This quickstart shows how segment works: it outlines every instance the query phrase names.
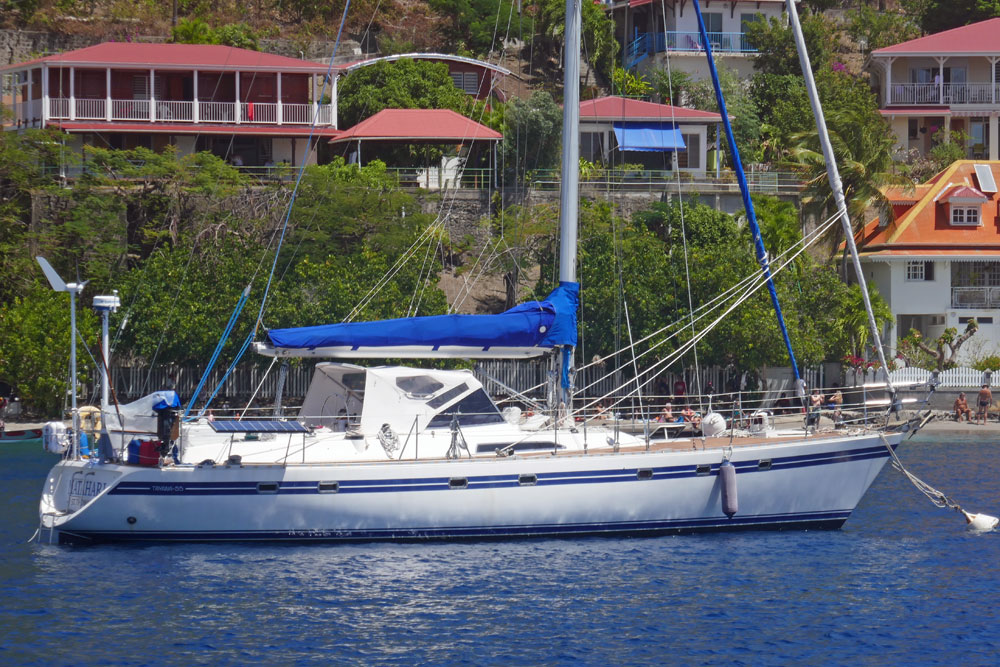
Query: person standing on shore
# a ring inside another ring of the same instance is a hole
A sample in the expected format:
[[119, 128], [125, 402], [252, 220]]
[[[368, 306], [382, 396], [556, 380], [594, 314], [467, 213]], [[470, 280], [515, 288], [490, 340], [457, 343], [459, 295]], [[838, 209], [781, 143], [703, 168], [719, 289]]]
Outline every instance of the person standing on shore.
[[829, 398], [829, 403], [833, 409], [833, 417], [835, 426], [840, 426], [842, 421], [842, 414], [841, 409], [843, 402], [843, 395], [839, 385], [835, 383], [833, 386], [834, 391]]
[[989, 406], [992, 404], [992, 394], [988, 384], [983, 384], [981, 389], [978, 394], [978, 399], [977, 424], [985, 425], [988, 415]]

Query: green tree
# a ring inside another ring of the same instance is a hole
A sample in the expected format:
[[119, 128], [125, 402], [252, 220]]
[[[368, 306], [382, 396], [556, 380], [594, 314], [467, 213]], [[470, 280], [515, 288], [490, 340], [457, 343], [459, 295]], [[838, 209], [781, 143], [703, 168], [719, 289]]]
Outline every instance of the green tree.
[[[841, 345], [848, 348], [848, 354], [863, 358], [867, 356], [865, 352], [871, 339], [871, 330], [861, 290], [859, 285], [855, 284], [848, 288], [846, 298], [841, 304], [835, 320], [836, 326], [836, 331], [840, 333]], [[882, 298], [873, 284], [868, 284], [870, 302], [877, 325], [881, 331], [887, 323], [893, 321], [893, 315], [887, 303]]]
[[[634, 339], [664, 329], [677, 336], [651, 354], [642, 366], [667, 355], [689, 337], [688, 281], [695, 308], [714, 299], [757, 269], [748, 230], [731, 216], [700, 204], [686, 205], [683, 226], [678, 204], [656, 204], [633, 215], [631, 221], [615, 221], [606, 205], [587, 203], [581, 210], [579, 273], [584, 290], [581, 330], [587, 357], [608, 354], [628, 343], [623, 304], [627, 300]], [[837, 319], [844, 311], [849, 288], [837, 279], [835, 272], [801, 256], [794, 270], [787, 270], [777, 276], [777, 286], [799, 363], [809, 365], [841, 355], [844, 346]], [[698, 344], [699, 357], [702, 363], [728, 365], [755, 370], [763, 366], [787, 364], [787, 355], [767, 293], [762, 289], [741, 304]], [[771, 245], [798, 242], [795, 210], [777, 201], [760, 200]], [[554, 283], [553, 256], [542, 252], [542, 277], [535, 294], [544, 296]], [[697, 322], [699, 331], [715, 317]]]
[[550, 168], [558, 166], [560, 159], [562, 124], [562, 112], [549, 93], [542, 91], [536, 91], [526, 100], [515, 98], [505, 106], [503, 138], [500, 148], [500, 156], [505, 169], [513, 172], [519, 177], [529, 170]]
[[429, 0], [430, 7], [448, 19], [444, 34], [445, 39], [460, 51], [466, 51], [478, 55], [488, 54], [492, 50], [499, 48], [498, 40], [502, 40], [507, 35], [521, 35], [521, 15], [517, 10], [517, 5], [509, 0]]
[[[803, 133], [815, 133], [816, 121], [811, 108], [804, 82], [800, 76], [757, 73], [752, 79], [751, 92], [761, 123], [761, 151], [766, 159], [780, 162], [788, 151], [798, 144]], [[887, 127], [879, 114], [877, 101], [865, 78], [852, 75], [845, 71], [826, 68], [815, 73], [816, 86], [829, 126], [834, 129], [837, 117], [848, 117], [861, 122], [866, 127]]]
[[[766, 20], [753, 21], [746, 26], [746, 40], [758, 50], [753, 57], [755, 70], [763, 73], [782, 75], [792, 74], [801, 76], [802, 72], [799, 61], [799, 56], [792, 28], [780, 18], [772, 17]], [[814, 72], [829, 66], [837, 49], [837, 28], [822, 14], [804, 14], [800, 20], [810, 62]]]
[[646, 97], [651, 93], [653, 89], [650, 83], [640, 74], [634, 73], [619, 67], [615, 67], [613, 73], [613, 93], [621, 96], [633, 98], [641, 98]]
[[[894, 170], [891, 151], [896, 141], [890, 129], [881, 119], [861, 109], [855, 108], [831, 112], [828, 116], [830, 138], [842, 181], [844, 198], [853, 229], [857, 230], [867, 223], [870, 210], [876, 211], [883, 220], [891, 221], [893, 216], [892, 208], [883, 191], [884, 187], [893, 184], [906, 184], [906, 180]], [[802, 205], [823, 219], [836, 212], [836, 204], [827, 174], [827, 165], [819, 145], [818, 133], [814, 130], [794, 136], [796, 143], [790, 155], [790, 163], [801, 169], [806, 182]], [[833, 230], [834, 239], [843, 240], [842, 226], [835, 224]], [[846, 278], [846, 245], [843, 263]]]
[[[726, 66], [721, 61], [716, 63], [720, 85], [729, 115], [733, 117], [732, 124], [734, 137], [744, 163], [760, 160], [761, 121], [756, 101], [752, 95], [746, 81], [741, 78], [735, 70]], [[719, 112], [714, 86], [708, 79], [690, 83], [687, 89], [687, 105], [699, 110]], [[722, 128], [718, 127], [717, 131], [721, 132]]]
[[[582, 17], [581, 28], [581, 49], [591, 67], [606, 80], [610, 80], [620, 47], [614, 35], [614, 22], [600, 4], [585, 2], [581, 4]], [[535, 28], [542, 49], [548, 56], [557, 56], [563, 51], [565, 16], [565, 3], [561, 0], [543, 0], [538, 4]]]
[[[69, 387], [70, 329], [70, 308], [68, 294], [54, 292], [37, 278], [24, 295], [0, 304], [0, 377], [17, 387], [29, 411], [45, 416], [58, 417]], [[92, 345], [97, 338], [97, 317], [90, 308], [83, 307], [86, 296], [77, 301], [77, 327], [87, 345]], [[78, 339], [78, 382], [85, 383], [88, 375], [89, 359]], [[32, 274], [36, 278], [41, 271], [36, 269]]]
[[357, 252], [362, 246], [391, 255], [402, 252], [417, 234], [432, 222], [431, 216], [421, 213], [419, 203], [410, 195], [399, 189], [395, 176], [389, 173], [382, 162], [374, 161], [362, 167], [344, 162], [341, 157], [326, 165], [308, 167], [302, 181], [291, 220], [294, 227], [287, 246], [297, 248], [296, 254], [319, 262], [329, 255]]
[[384, 109], [451, 109], [461, 113], [468, 113], [472, 104], [468, 96], [454, 85], [445, 63], [405, 59], [392, 62], [385, 61], [361, 68], [353, 72], [341, 83], [338, 100], [339, 126], [348, 128]]
[[24, 295], [32, 287], [34, 272], [33, 254], [48, 254], [49, 249], [34, 244], [34, 234], [31, 229], [33, 193], [58, 192], [58, 165], [63, 164], [69, 156], [63, 143], [65, 136], [51, 130], [27, 130], [23, 132], [0, 132], [0, 276], [0, 303], [6, 302], [16, 296]]
[[847, 33], [861, 48], [863, 55], [867, 56], [873, 51], [919, 37], [921, 32], [914, 16], [900, 11], [891, 11], [884, 8], [878, 9], [865, 4], [848, 13]]
[[673, 68], [669, 71], [665, 68], [653, 68], [649, 74], [650, 84], [661, 103], [680, 105], [688, 103], [689, 92], [695, 82], [692, 76], [686, 72]]
[[909, 333], [899, 341], [898, 349], [908, 364], [925, 368], [929, 365], [933, 365], [935, 370], [945, 370], [955, 367], [958, 353], [962, 345], [978, 331], [979, 325], [975, 318], [969, 320], [963, 334], [958, 334], [956, 327], [949, 327], [930, 345], [925, 341], [922, 334], [917, 329], [911, 329]]
[[967, 158], [967, 147], [971, 138], [967, 133], [960, 131], [951, 131], [947, 136], [943, 127], [932, 136], [933, 145], [927, 154], [933, 166], [934, 173], [940, 172], [955, 162]]
[[221, 26], [215, 30], [214, 41], [213, 43], [228, 46], [244, 49], [259, 51], [259, 35], [247, 24], [241, 21], [240, 23], [228, 24]]
[[174, 43], [195, 44], [215, 44], [215, 32], [209, 24], [198, 18], [181, 19], [176, 25], [172, 27], [171, 38]]
[[919, 16], [920, 28], [929, 33], [935, 33], [1000, 16], [1000, 0], [925, 0], [916, 6]]

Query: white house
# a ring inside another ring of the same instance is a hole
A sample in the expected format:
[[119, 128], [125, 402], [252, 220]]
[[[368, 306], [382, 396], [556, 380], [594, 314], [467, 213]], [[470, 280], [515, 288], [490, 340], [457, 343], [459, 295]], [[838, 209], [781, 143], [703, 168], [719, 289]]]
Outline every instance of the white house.
[[892, 310], [893, 320], [888, 340], [894, 341], [916, 328], [927, 339], [937, 338], [948, 326], [963, 331], [970, 319], [975, 318], [980, 326], [979, 332], [961, 349], [960, 362], [966, 363], [981, 355], [1000, 352], [1000, 196], [997, 185], [1000, 180], [1000, 162], [963, 160], [955, 163], [926, 183], [910, 188], [891, 188], [886, 192], [897, 217], [891, 224], [876, 218], [856, 235], [865, 277], [875, 285]]
[[964, 132], [970, 137], [965, 148], [970, 159], [1000, 160], [998, 117], [1000, 113], [1000, 46], [1000, 17], [904, 42], [871, 53], [873, 81], [879, 93], [881, 114], [889, 121], [901, 148], [917, 150], [922, 156], [932, 147], [934, 135], [940, 130]]
[[[671, 67], [687, 73], [697, 79], [709, 79], [708, 65], [693, 3], [689, 0], [671, 0], [664, 2], [656, 0], [605, 0], [604, 5], [615, 21], [616, 36], [622, 45], [627, 69], [636, 68], [640, 71], [666, 67], [666, 58], [670, 58]], [[753, 72], [753, 55], [758, 51], [746, 38], [746, 29], [749, 23], [766, 18], [783, 16], [784, 0], [711, 0], [701, 4], [708, 37], [713, 53], [727, 66], [737, 71], [741, 77], [749, 77]]]
[[709, 126], [721, 123], [721, 114], [612, 96], [582, 102], [580, 106], [580, 155], [583, 159], [608, 165], [639, 164], [649, 170], [668, 170], [673, 169], [704, 174], [706, 169], [708, 130]]

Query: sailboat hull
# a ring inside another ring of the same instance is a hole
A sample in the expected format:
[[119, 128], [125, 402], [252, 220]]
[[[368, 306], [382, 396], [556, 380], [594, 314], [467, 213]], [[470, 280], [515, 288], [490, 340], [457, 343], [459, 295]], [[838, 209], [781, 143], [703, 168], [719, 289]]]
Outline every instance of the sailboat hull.
[[[355, 464], [170, 466], [158, 469], [63, 460], [50, 473], [41, 502], [42, 540], [56, 542], [163, 541], [353, 541], [499, 538], [601, 534], [642, 534], [751, 529], [838, 528], [845, 522], [890, 456], [878, 433], [721, 448], [592, 454]], [[724, 513], [719, 468], [727, 455], [734, 466], [739, 509], [731, 518]], [[899, 445], [900, 434], [885, 436], [892, 446]]]

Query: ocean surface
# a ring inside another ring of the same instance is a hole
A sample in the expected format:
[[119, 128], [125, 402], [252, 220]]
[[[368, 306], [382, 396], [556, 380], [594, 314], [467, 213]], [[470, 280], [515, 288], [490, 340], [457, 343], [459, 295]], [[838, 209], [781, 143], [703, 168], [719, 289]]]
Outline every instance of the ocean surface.
[[[887, 465], [847, 525], [839, 531], [758, 532], [626, 539], [602, 538], [471, 543], [332, 545], [197, 545], [60, 547], [27, 543], [37, 524], [37, 496], [53, 459], [32, 445], [0, 446], [0, 665], [488, 664], [618, 664], [1000, 665], [1000, 533], [970, 534], [958, 513], [936, 508]], [[972, 511], [1000, 515], [1000, 441], [936, 436], [904, 443], [899, 454], [910, 470]]]

